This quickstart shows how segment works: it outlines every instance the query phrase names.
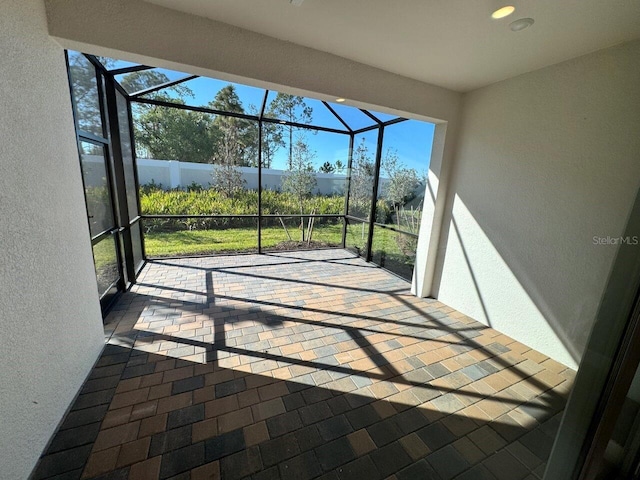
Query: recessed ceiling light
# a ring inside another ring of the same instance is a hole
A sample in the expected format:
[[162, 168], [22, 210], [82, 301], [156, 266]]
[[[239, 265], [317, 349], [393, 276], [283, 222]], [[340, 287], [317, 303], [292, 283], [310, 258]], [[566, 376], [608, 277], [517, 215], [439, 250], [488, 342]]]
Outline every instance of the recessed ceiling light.
[[500, 8], [494, 11], [490, 16], [494, 19], [499, 19], [504, 18], [510, 15], [515, 11], [515, 7], [510, 5], [508, 5]]
[[522, 18], [517, 20], [516, 20], [510, 24], [510, 27], [512, 31], [517, 32], [525, 29], [529, 27], [534, 24], [534, 19], [530, 18]]
[[344, 98], [336, 98], [336, 102], [341, 103], [345, 102], [347, 100]]

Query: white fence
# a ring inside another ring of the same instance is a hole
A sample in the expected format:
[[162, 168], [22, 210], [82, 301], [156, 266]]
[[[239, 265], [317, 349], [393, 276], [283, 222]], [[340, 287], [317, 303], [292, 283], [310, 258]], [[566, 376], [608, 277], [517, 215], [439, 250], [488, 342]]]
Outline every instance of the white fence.
[[[206, 188], [213, 182], [214, 165], [170, 160], [142, 159], [137, 159], [139, 185], [144, 185], [153, 182], [161, 184], [164, 189], [185, 188], [194, 183]], [[338, 174], [328, 174], [316, 172], [317, 187], [313, 193], [326, 195], [335, 194], [343, 194], [346, 187], [346, 176]], [[105, 173], [101, 165], [103, 161], [101, 156], [85, 155], [83, 159], [85, 183], [89, 186], [100, 186]], [[281, 190], [282, 178], [286, 175], [286, 171], [271, 169], [262, 169], [262, 189]], [[246, 189], [258, 190], [258, 168], [239, 167]]]

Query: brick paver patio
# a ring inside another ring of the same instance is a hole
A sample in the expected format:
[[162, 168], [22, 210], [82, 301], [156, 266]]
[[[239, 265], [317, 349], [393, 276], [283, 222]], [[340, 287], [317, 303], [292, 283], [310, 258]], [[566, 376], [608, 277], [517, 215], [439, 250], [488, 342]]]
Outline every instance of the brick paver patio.
[[407, 283], [343, 250], [320, 251], [153, 261], [146, 266], [136, 286], [124, 296], [106, 320], [106, 348], [41, 461], [34, 478], [168, 479], [367, 479], [469, 479], [513, 480], [541, 478], [575, 373], [542, 354], [435, 301], [411, 296]]

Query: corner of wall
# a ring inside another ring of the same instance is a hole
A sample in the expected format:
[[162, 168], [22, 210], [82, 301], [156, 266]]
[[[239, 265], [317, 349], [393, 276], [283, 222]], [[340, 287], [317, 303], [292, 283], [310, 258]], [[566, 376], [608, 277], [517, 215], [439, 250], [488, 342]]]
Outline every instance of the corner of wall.
[[104, 341], [72, 114], [62, 48], [48, 36], [44, 6], [40, 0], [7, 0], [0, 5], [0, 16], [3, 26], [0, 30], [0, 110], [5, 121], [0, 122], [0, 157], [2, 161], [0, 180], [0, 216], [4, 224], [0, 232], [0, 250], [4, 254], [0, 265], [0, 327], [0, 375], [2, 414], [0, 425], [0, 454], [3, 478], [27, 478], [41, 452], [102, 349]]

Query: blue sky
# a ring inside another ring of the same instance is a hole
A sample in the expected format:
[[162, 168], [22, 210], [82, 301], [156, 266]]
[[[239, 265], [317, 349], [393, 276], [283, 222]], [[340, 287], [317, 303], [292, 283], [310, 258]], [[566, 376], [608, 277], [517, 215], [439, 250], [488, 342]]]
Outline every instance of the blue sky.
[[[427, 171], [431, 152], [435, 124], [414, 120], [409, 120], [385, 128], [383, 146], [383, 153], [391, 149], [396, 149], [401, 165], [415, 169], [420, 174]], [[304, 134], [311, 148], [316, 154], [315, 169], [327, 161], [334, 163], [339, 160], [346, 164], [348, 156], [349, 136], [340, 134], [320, 131], [314, 134], [311, 130], [294, 129], [294, 137], [300, 133]], [[231, 82], [201, 77], [181, 84], [190, 88], [194, 94], [193, 98], [186, 99], [187, 104], [195, 106], [207, 106], [219, 90]], [[247, 113], [257, 113], [263, 101], [265, 89], [258, 88], [234, 83], [238, 95]], [[309, 98], [305, 101], [313, 110], [312, 124], [344, 130], [344, 126], [320, 101]], [[373, 120], [356, 108], [343, 104], [331, 104], [338, 114], [355, 130], [375, 124]], [[377, 130], [356, 136], [355, 147], [363, 138], [373, 160], [377, 144]], [[278, 149], [271, 168], [286, 169], [288, 152], [288, 147]], [[155, 69], [173, 80], [185, 77], [186, 74], [163, 69]], [[395, 116], [371, 111], [382, 121], [390, 120]], [[267, 100], [267, 107], [275, 97], [278, 92], [270, 91]], [[177, 95], [169, 91], [163, 93]]]

